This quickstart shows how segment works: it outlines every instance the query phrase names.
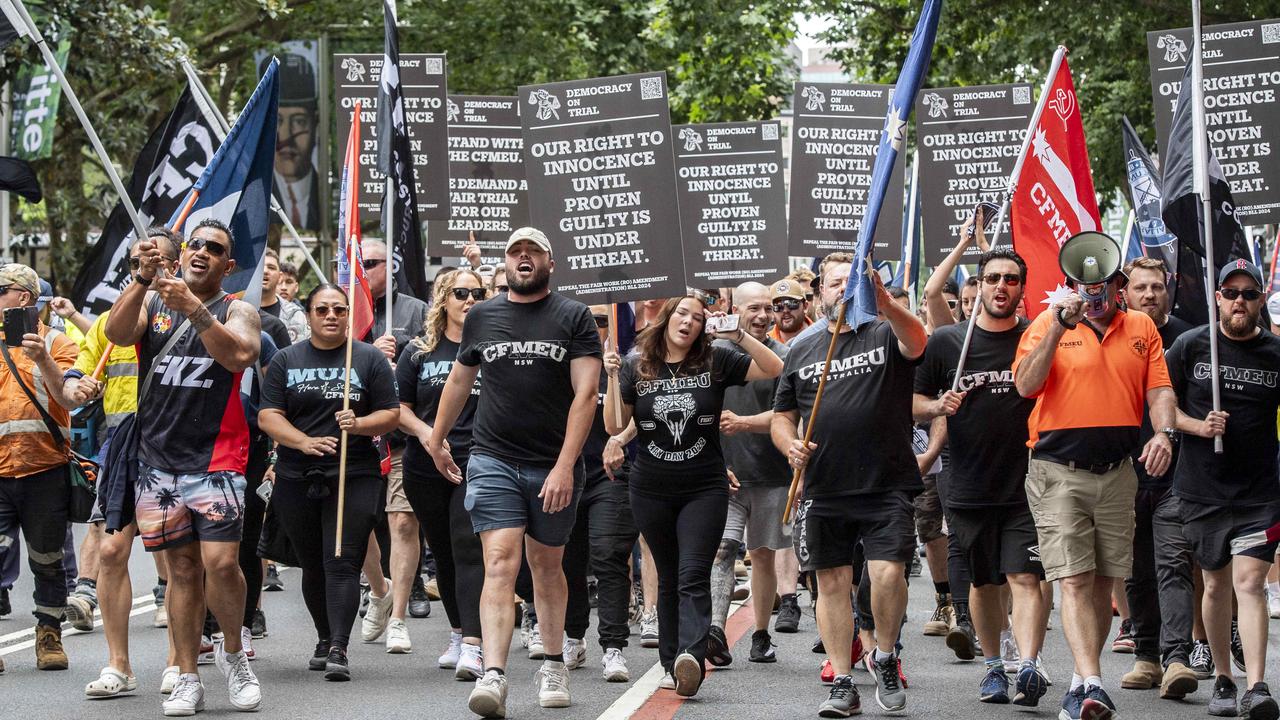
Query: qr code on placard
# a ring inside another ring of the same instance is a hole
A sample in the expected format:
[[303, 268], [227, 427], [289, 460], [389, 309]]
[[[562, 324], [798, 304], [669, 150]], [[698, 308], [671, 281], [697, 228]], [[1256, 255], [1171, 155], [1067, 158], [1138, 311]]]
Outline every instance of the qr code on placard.
[[443, 74], [443, 58], [426, 58], [424, 64], [424, 69], [426, 74], [435, 75]]
[[774, 123], [767, 123], [762, 126], [762, 140], [767, 141], [775, 141], [780, 137], [778, 132], [779, 128], [778, 124]]
[[641, 100], [648, 100], [663, 99], [662, 77], [654, 77], [642, 78], [640, 82]]
[[1026, 86], [1021, 87], [1013, 87], [1013, 104], [1018, 105], [1031, 104], [1031, 88]]
[[1262, 43], [1269, 44], [1280, 43], [1280, 23], [1262, 24]]

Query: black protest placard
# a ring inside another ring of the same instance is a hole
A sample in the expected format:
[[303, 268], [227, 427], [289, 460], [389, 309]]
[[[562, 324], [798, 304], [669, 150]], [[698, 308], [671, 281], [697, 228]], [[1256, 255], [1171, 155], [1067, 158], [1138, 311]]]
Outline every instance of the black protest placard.
[[[1263, 20], [1202, 27], [1205, 115], [1210, 144], [1231, 187], [1237, 219], [1245, 226], [1280, 222], [1280, 131], [1280, 105], [1277, 101], [1277, 89], [1280, 85], [1280, 20]], [[1147, 37], [1158, 146], [1161, 155], [1166, 154], [1174, 108], [1192, 45], [1192, 28], [1148, 32]]]
[[[445, 57], [441, 54], [404, 53], [400, 55], [399, 76], [405, 105], [404, 116], [413, 155], [419, 216], [423, 220], [448, 220], [448, 184]], [[381, 204], [386, 185], [386, 175], [378, 171], [377, 100], [384, 55], [380, 53], [334, 54], [337, 137], [345, 139], [349, 132], [355, 102], [360, 101], [362, 110], [358, 160], [360, 169], [358, 197], [361, 224], [381, 222]]]
[[484, 258], [501, 260], [507, 239], [513, 230], [529, 224], [528, 194], [523, 161], [523, 143], [517, 97], [453, 95], [448, 98], [446, 115], [449, 125], [449, 166], [450, 220], [428, 222], [427, 249], [431, 256], [458, 255], [472, 232]]
[[703, 288], [733, 286], [749, 280], [772, 281], [787, 273], [786, 205], [780, 123], [773, 121], [674, 126], [676, 165], [687, 285]]
[[[834, 251], [853, 252], [865, 212], [873, 168], [893, 86], [797, 82], [795, 86], [790, 200], [789, 243], [791, 256], [821, 256]], [[876, 262], [901, 260], [904, 163], [896, 164], [877, 224], [873, 255]]]
[[[924, 89], [918, 94], [916, 112], [916, 150], [920, 159], [919, 175], [924, 249], [923, 265], [935, 266], [942, 262], [954, 247], [962, 225], [980, 200], [999, 204], [1017, 159], [1034, 106], [1031, 85], [1013, 84], [954, 88]], [[962, 263], [975, 264], [980, 252], [975, 242], [966, 251]], [[1000, 235], [1005, 245], [1010, 239], [1009, 218], [1007, 214]]]
[[557, 290], [583, 302], [623, 302], [680, 295], [685, 291], [680, 228], [665, 73], [641, 74], [527, 86], [519, 88], [531, 221], [551, 239], [556, 265], [552, 280]]

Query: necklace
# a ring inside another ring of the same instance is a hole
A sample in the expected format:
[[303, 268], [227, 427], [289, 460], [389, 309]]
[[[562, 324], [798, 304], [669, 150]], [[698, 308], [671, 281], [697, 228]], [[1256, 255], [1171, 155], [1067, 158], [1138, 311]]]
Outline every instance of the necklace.
[[668, 362], [664, 362], [668, 370], [671, 375], [671, 379], [676, 379], [682, 369], [684, 361], [681, 361], [677, 366], [675, 370], [671, 370], [671, 364]]

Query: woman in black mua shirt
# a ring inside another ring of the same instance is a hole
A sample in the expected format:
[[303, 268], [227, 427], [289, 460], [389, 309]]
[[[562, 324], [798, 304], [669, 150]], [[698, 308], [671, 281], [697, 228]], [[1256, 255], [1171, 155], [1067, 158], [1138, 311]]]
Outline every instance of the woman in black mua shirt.
[[[337, 285], [320, 284], [309, 294], [306, 304], [311, 336], [278, 353], [271, 364], [260, 396], [259, 427], [278, 443], [276, 479], [271, 500], [282, 526], [296, 552], [303, 572], [302, 593], [319, 638], [308, 667], [325, 671], [326, 680], [350, 680], [346, 649], [359, 604], [359, 577], [370, 533], [386, 495], [373, 438], [397, 428], [400, 414], [392, 368], [383, 353], [370, 344], [356, 341], [352, 348], [349, 410], [342, 411], [349, 306], [345, 293]], [[338, 498], [339, 446], [341, 431], [348, 432], [344, 522], [341, 556], [334, 557]]]
[[[726, 522], [729, 482], [720, 443], [719, 422], [726, 387], [779, 376], [784, 363], [762, 343], [740, 330], [718, 333], [704, 333], [705, 321], [713, 316], [696, 295], [668, 299], [655, 320], [638, 337], [633, 351], [624, 363], [615, 352], [605, 355], [604, 365], [610, 374], [619, 376], [619, 391], [606, 393], [605, 422], [609, 434], [620, 433], [634, 416], [639, 447], [630, 480], [630, 498], [635, 522], [651, 549], [659, 579], [659, 659], [673, 679], [677, 694], [692, 697], [701, 685], [711, 616], [710, 580], [712, 565]], [[739, 347], [712, 346], [715, 339], [729, 340]]]

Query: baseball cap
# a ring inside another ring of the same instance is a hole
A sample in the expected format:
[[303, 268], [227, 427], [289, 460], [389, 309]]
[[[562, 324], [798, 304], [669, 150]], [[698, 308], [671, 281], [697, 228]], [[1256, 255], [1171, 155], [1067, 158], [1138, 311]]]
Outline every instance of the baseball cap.
[[770, 288], [770, 296], [771, 300], [777, 300], [781, 298], [790, 298], [800, 300], [805, 300], [805, 293], [803, 285], [792, 279], [785, 278], [774, 283]]
[[1270, 296], [1267, 302], [1267, 309], [1269, 314], [1273, 319], [1280, 320], [1280, 292], [1276, 292]]
[[516, 243], [522, 240], [527, 240], [532, 242], [549, 254], [553, 253], [549, 240], [543, 232], [535, 228], [526, 226], [517, 229], [512, 233], [507, 242], [504, 252], [509, 252]]
[[0, 288], [14, 286], [29, 292], [34, 296], [40, 296], [41, 280], [35, 271], [29, 267], [18, 263], [10, 263], [0, 266]]
[[1260, 289], [1264, 286], [1263, 276], [1259, 268], [1251, 262], [1245, 259], [1241, 258], [1230, 261], [1224, 266], [1219, 273], [1218, 282], [1219, 288], [1223, 285], [1229, 277], [1238, 273], [1247, 273]]

